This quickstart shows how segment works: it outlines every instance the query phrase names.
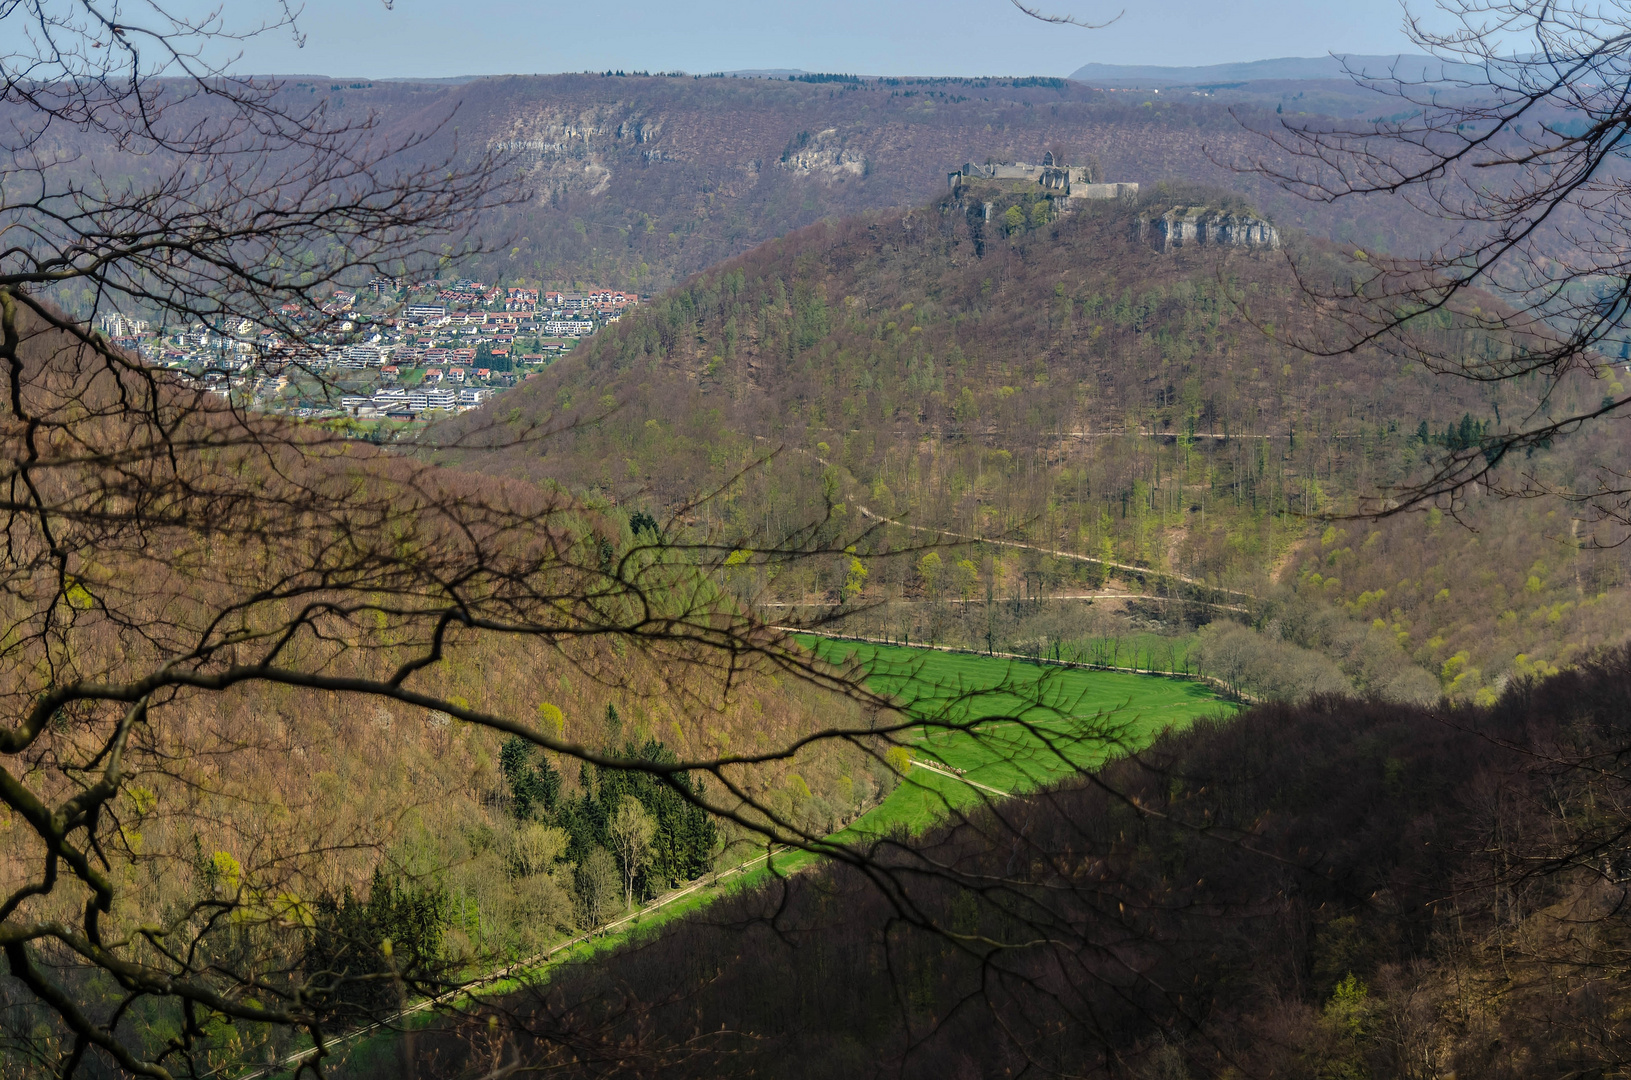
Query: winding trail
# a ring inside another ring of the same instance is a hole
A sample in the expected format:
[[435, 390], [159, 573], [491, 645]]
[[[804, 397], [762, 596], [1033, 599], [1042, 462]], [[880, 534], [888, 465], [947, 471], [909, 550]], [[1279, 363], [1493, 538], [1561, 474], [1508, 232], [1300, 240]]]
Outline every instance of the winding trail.
[[[1150, 567], [1140, 567], [1019, 541], [990, 538], [913, 525], [885, 517], [857, 502], [856, 507], [863, 517], [915, 532], [998, 546], [1034, 551], [1059, 558], [1092, 564], [1144, 576], [1153, 576], [1177, 581], [1203, 589], [1251, 600], [1259, 599], [1255, 594], [1219, 586], [1173, 572]], [[1244, 608], [1196, 601], [1189, 602], [1244, 612]]]
[[[914, 532], [997, 546], [1028, 550], [1069, 560], [1101, 566], [1143, 576], [1154, 576], [1184, 583], [1195, 587], [1252, 601], [1261, 599], [1256, 595], [1245, 591], [1223, 587], [1170, 571], [1127, 564], [1019, 541], [996, 539], [906, 523], [879, 514], [855, 500], [855, 506], [863, 517]], [[782, 444], [784, 448], [810, 457], [824, 466], [832, 467], [832, 463], [811, 451]], [[1187, 601], [1234, 611], [1246, 611], [1242, 607], [1194, 601]], [[767, 437], [754, 435], [755, 441], [772, 442]]]

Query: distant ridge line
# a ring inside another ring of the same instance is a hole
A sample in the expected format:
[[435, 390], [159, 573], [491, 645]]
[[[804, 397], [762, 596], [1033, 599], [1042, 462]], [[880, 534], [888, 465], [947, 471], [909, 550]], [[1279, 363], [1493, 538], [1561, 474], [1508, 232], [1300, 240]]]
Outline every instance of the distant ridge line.
[[1095, 84], [1117, 84], [1146, 86], [1179, 85], [1266, 80], [1347, 80], [1347, 69], [1353, 69], [1373, 78], [1385, 78], [1395, 71], [1401, 78], [1433, 80], [1476, 75], [1479, 69], [1471, 65], [1452, 64], [1431, 56], [1403, 54], [1385, 55], [1340, 54], [1320, 57], [1290, 57], [1200, 66], [1127, 65], [1090, 62], [1070, 74], [1070, 79]]

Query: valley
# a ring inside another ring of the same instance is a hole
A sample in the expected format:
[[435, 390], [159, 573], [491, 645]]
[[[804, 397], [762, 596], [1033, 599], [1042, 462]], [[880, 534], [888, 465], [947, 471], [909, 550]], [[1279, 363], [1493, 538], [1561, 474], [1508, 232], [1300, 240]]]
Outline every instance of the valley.
[[[949, 820], [963, 820], [991, 800], [1045, 787], [1144, 747], [1165, 732], [1184, 729], [1193, 720], [1223, 716], [1232, 708], [1201, 685], [1143, 675], [1058, 670], [978, 656], [955, 656], [913, 648], [864, 646], [805, 637], [804, 644], [836, 666], [858, 664], [873, 687], [925, 719], [924, 730], [900, 744], [912, 755], [896, 787], [812, 851], [784, 850], [754, 855], [725, 853], [713, 873], [653, 899], [647, 906], [609, 921], [601, 930], [558, 941], [546, 953], [505, 969], [499, 978], [471, 987], [476, 1000], [526, 993], [665, 932], [677, 920], [707, 918], [706, 908], [728, 898], [762, 890], [789, 875], [816, 871], [824, 862], [816, 852], [828, 845], [863, 849], [902, 832], [919, 836]], [[341, 1049], [335, 1068], [341, 1077], [382, 1076], [398, 1066], [397, 1036], [383, 1031]], [[395, 1019], [419, 1031], [439, 1026], [431, 1011], [419, 1009]]]
[[[1168, 40], [1061, 77], [633, 69], [432, 79], [244, 75], [264, 33], [304, 38], [309, 17], [283, 4], [238, 34], [236, 5], [201, 20], [149, 6], [0, 6], [0, 371], [0, 524], [0, 1080], [669, 1078], [1235, 1080], [1620, 1080], [1631, 1075], [1631, 480], [1631, 272], [1624, 13], [1440, 6], [1462, 33], [1405, 28], [1415, 53], [1350, 57], [1427, 80], [1334, 79], [1342, 58], [1244, 61], [1220, 41], [1191, 69]], [[798, 7], [686, 12], [697, 42], [780, 26], [813, 56], [868, 44], [878, 20]], [[404, 24], [529, 41], [542, 14], [423, 3]], [[1124, 28], [1011, 4], [998, 13], [1032, 32], [1124, 41]], [[953, 32], [989, 48], [1000, 21], [938, 8], [893, 57]], [[1534, 55], [1491, 43], [1490, 12], [1547, 44]], [[620, 49], [649, 31], [638, 4], [607, 22]], [[1254, 51], [1288, 29], [1247, 6]]]

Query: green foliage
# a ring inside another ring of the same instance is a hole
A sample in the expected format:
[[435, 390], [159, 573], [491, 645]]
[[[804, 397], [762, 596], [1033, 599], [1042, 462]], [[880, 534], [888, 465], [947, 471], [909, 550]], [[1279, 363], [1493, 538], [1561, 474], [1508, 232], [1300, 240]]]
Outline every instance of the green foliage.
[[[676, 883], [693, 879], [710, 870], [718, 839], [718, 827], [707, 812], [687, 800], [685, 795], [701, 795], [701, 786], [682, 773], [663, 780], [644, 772], [599, 769], [585, 763], [580, 774], [580, 796], [561, 800], [548, 819], [569, 835], [567, 858], [581, 866], [595, 849], [615, 849], [610, 829], [624, 797], [633, 797], [655, 823], [648, 858], [636, 875], [631, 889], [636, 896], [653, 895]], [[634, 760], [667, 763], [677, 760], [671, 751], [654, 739], [641, 744], [630, 743], [609, 749], [608, 753]]]
[[513, 734], [502, 745], [499, 758], [500, 770], [510, 795], [512, 811], [518, 820], [530, 820], [537, 814], [549, 814], [555, 810], [561, 786], [561, 775], [547, 758], [534, 744]]
[[860, 596], [864, 589], [868, 573], [867, 569], [860, 559], [852, 554], [849, 558], [849, 562], [841, 595], [843, 600], [847, 602]]
[[648, 541], [656, 538], [660, 535], [658, 523], [654, 516], [644, 511], [637, 511], [630, 515], [629, 521], [630, 531], [637, 540], [644, 538]]
[[927, 553], [918, 561], [916, 569], [924, 591], [931, 598], [938, 597], [943, 573], [943, 561], [938, 552], [931, 551]]
[[1416, 440], [1421, 444], [1440, 447], [1451, 452], [1460, 452], [1479, 446], [1490, 432], [1490, 422], [1476, 420], [1468, 413], [1464, 413], [1459, 422], [1448, 424], [1439, 431], [1433, 432], [1425, 420], [1420, 423], [1415, 434]]
[[307, 935], [303, 966], [316, 986], [315, 1003], [325, 1010], [340, 1012], [375, 1012], [396, 1004], [407, 990], [435, 981], [441, 973], [444, 937], [450, 925], [451, 905], [446, 891], [437, 885], [410, 882], [382, 867], [376, 867], [366, 899], [357, 897], [348, 886], [340, 896], [325, 895], [312, 905], [313, 924]]

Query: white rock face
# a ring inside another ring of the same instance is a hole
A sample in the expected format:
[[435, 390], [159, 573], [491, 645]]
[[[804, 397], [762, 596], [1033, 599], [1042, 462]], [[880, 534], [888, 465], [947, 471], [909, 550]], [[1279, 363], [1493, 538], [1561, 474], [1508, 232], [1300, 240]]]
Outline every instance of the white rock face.
[[812, 136], [795, 148], [790, 148], [777, 166], [784, 171], [830, 180], [850, 176], [859, 177], [866, 173], [866, 160], [863, 154], [844, 145], [846, 140], [834, 129], [826, 129]]
[[1269, 250], [1277, 250], [1281, 244], [1278, 231], [1271, 223], [1257, 216], [1210, 210], [1199, 207], [1178, 207], [1159, 215], [1141, 215], [1133, 222], [1134, 237], [1138, 242], [1149, 243], [1162, 253], [1186, 246], [1221, 246]]

